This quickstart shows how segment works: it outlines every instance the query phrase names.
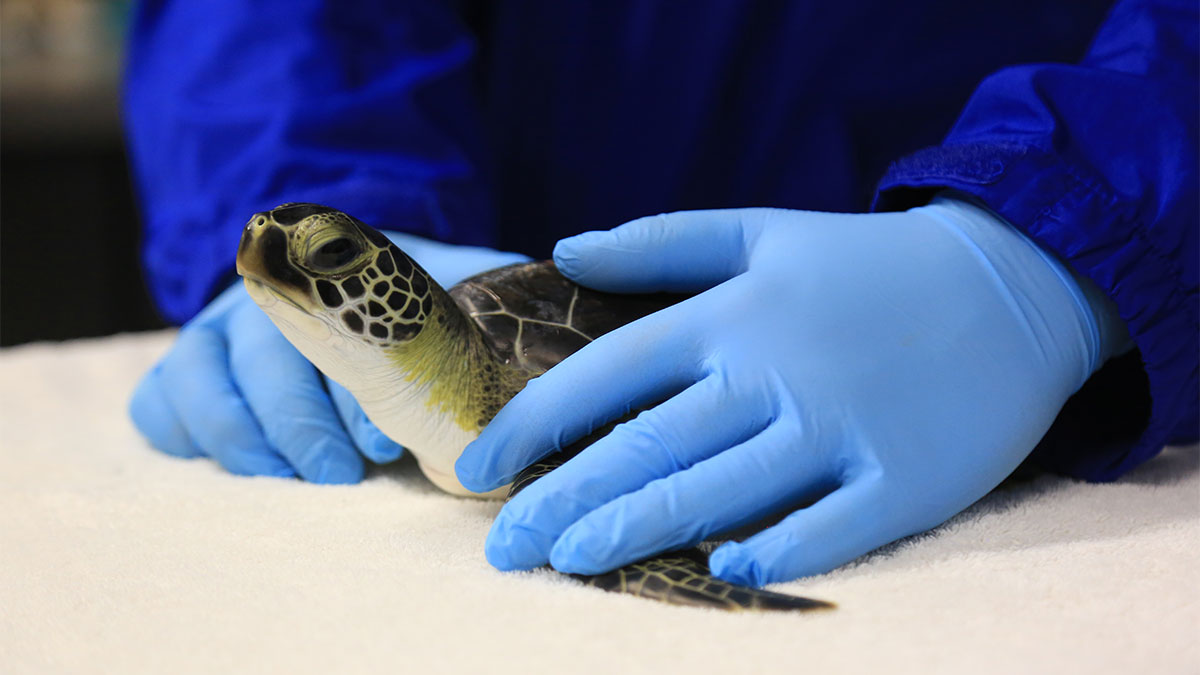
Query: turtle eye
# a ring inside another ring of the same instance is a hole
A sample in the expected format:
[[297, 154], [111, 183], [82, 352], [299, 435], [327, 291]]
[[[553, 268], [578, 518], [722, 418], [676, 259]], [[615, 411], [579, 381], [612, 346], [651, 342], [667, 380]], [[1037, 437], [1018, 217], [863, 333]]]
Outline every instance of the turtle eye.
[[325, 243], [309, 254], [308, 262], [314, 269], [330, 271], [341, 269], [354, 260], [360, 253], [359, 246], [349, 238], [341, 237]]

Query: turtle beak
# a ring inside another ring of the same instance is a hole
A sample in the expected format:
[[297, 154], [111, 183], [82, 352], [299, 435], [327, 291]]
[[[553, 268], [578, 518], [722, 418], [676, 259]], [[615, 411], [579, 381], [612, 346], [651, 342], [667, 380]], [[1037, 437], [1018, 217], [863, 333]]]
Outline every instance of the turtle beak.
[[260, 282], [264, 281], [268, 273], [268, 267], [264, 259], [266, 238], [263, 233], [269, 228], [274, 229], [267, 213], [258, 213], [251, 217], [243, 230], [238, 249], [236, 260], [236, 270], [241, 276]]
[[311, 304], [311, 284], [307, 276], [294, 267], [288, 259], [288, 233], [274, 221], [270, 213], [258, 213], [251, 217], [243, 231], [236, 256], [236, 268], [238, 273], [245, 278], [248, 288], [259, 286], [273, 295], [307, 311], [307, 306]]

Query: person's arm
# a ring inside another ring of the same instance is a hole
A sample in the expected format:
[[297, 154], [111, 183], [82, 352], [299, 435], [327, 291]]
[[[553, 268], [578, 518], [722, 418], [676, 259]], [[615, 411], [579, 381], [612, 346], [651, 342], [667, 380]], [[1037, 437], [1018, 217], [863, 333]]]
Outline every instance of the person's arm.
[[1198, 202], [1198, 120], [1200, 111], [1197, 9], [1195, 3], [1128, 0], [1116, 5], [1081, 63], [1024, 65], [1002, 70], [981, 83], [943, 144], [895, 162], [880, 184], [876, 208], [894, 211], [925, 202], [932, 192], [950, 187], [975, 196], [1113, 298], [1140, 352], [1115, 361], [1077, 395], [1032, 457], [1047, 468], [1090, 480], [1111, 480], [1158, 453], [1165, 443], [1194, 441], [1198, 434], [1198, 302], [1197, 298]]
[[252, 3], [241, 0], [148, 0], [139, 6], [132, 31], [125, 84], [125, 117], [131, 159], [145, 225], [144, 260], [155, 299], [166, 317], [180, 322], [194, 315], [230, 278], [239, 230], [251, 214], [287, 202], [317, 202], [334, 206], [376, 226], [462, 244], [489, 244], [493, 238], [490, 207], [481, 166], [481, 135], [469, 80], [475, 44], [447, 3], [291, 0]]

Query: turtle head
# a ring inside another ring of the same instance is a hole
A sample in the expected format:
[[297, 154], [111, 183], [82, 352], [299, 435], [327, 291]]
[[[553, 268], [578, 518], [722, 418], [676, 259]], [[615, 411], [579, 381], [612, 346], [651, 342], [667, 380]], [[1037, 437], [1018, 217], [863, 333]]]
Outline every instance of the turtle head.
[[[432, 311], [436, 285], [427, 274], [380, 232], [333, 208], [312, 204], [287, 204], [251, 217], [243, 232], [237, 256], [237, 270], [244, 278], [248, 292], [294, 343], [304, 337], [329, 342], [332, 335], [339, 335], [351, 344], [386, 347], [413, 340], [422, 330]], [[297, 337], [289, 327], [308, 335]]]
[[[350, 391], [370, 418], [383, 432], [413, 453], [424, 472], [440, 487], [457, 494], [468, 494], [454, 475], [454, 461], [494, 411], [501, 390], [495, 357], [450, 296], [430, 276], [380, 232], [335, 209], [311, 204], [287, 204], [251, 217], [242, 235], [237, 256], [237, 270], [244, 278], [247, 291], [291, 343], [319, 369]], [[506, 384], [504, 401], [525, 381]]]

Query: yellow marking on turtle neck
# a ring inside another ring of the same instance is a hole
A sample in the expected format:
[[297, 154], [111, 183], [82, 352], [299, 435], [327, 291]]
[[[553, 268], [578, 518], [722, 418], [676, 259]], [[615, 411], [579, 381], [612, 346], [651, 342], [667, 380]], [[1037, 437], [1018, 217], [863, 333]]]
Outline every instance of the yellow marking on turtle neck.
[[425, 405], [431, 415], [448, 414], [461, 429], [474, 432], [480, 431], [502, 406], [521, 389], [533, 374], [499, 362], [485, 343], [479, 329], [459, 308], [444, 290], [435, 287], [430, 289], [434, 301], [432, 310], [419, 334], [412, 340], [386, 349], [389, 359], [404, 375], [405, 380], [428, 391]]

